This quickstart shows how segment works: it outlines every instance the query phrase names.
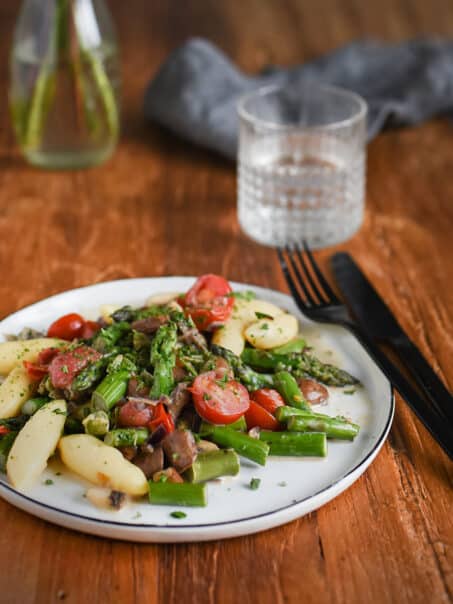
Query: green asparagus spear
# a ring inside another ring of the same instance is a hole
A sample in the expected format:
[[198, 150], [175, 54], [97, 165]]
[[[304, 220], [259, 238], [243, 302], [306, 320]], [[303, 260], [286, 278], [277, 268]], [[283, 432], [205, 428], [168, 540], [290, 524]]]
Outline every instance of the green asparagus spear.
[[212, 425], [210, 431], [202, 436], [223, 447], [234, 449], [239, 455], [252, 460], [261, 465], [265, 465], [267, 457], [270, 448], [263, 442], [257, 439], [252, 438], [241, 432], [222, 426], [216, 426]]
[[217, 450], [198, 454], [191, 467], [185, 472], [184, 476], [189, 482], [194, 483], [202, 482], [222, 476], [234, 476], [238, 474], [240, 469], [240, 465], [239, 458], [235, 451], [228, 449], [221, 449]]
[[174, 382], [173, 371], [176, 361], [176, 356], [175, 349], [177, 338], [177, 329], [175, 323], [170, 322], [163, 325], [158, 329], [151, 346], [151, 352], [150, 359], [154, 369], [154, 374], [153, 385], [150, 393], [151, 397], [156, 399], [163, 395], [169, 395], [174, 387]]
[[253, 391], [265, 387], [273, 387], [273, 375], [261, 374], [256, 372], [245, 364], [240, 358], [232, 352], [218, 345], [212, 345], [211, 348], [213, 354], [225, 358], [233, 370], [237, 379], [246, 386], [248, 390]]
[[289, 456], [312, 456], [325, 457], [327, 454], [326, 434], [318, 432], [276, 432], [260, 430], [260, 441], [266, 442], [270, 447], [270, 455]]
[[272, 370], [276, 371], [284, 369], [289, 371], [297, 377], [311, 377], [325, 384], [333, 386], [344, 386], [358, 383], [358, 380], [345, 371], [330, 364], [323, 363], [313, 355], [306, 353], [290, 353], [284, 354], [273, 351], [266, 351], [249, 348], [245, 348], [242, 354], [242, 360], [246, 363], [257, 369]]
[[105, 444], [115, 447], [137, 446], [145, 443], [149, 435], [147, 428], [117, 428], [119, 429], [112, 430], [105, 435], [104, 440]]
[[[232, 423], [225, 425], [221, 425], [231, 430], [233, 430], [244, 432], [247, 430], [247, 426], [246, 421], [244, 416], [241, 416], [239, 419]], [[202, 435], [208, 434], [212, 432], [212, 428], [219, 424], [212, 424], [203, 420], [201, 423], [199, 431], [201, 437]]]
[[22, 405], [21, 412], [23, 414], [29, 416], [33, 415], [35, 412], [45, 404], [49, 402], [49, 399], [44, 397], [40, 398], [35, 398], [29, 399]]
[[274, 375], [274, 383], [275, 387], [288, 405], [311, 412], [310, 404], [305, 399], [294, 377], [288, 371], [280, 371]]
[[92, 413], [85, 418], [82, 422], [86, 433], [95, 436], [102, 436], [106, 435], [109, 430], [109, 415], [104, 411], [100, 410]]
[[277, 408], [275, 412], [275, 415], [279, 422], [285, 423], [293, 416], [301, 416], [306, 417], [308, 416], [322, 419], [329, 416], [322, 414], [315, 413], [302, 409], [285, 405]]
[[78, 374], [74, 379], [71, 385], [71, 391], [76, 392], [83, 392], [88, 390], [104, 377], [106, 367], [110, 357], [102, 357], [102, 358], [91, 363]]
[[303, 351], [306, 347], [306, 341], [301, 337], [296, 337], [288, 343], [278, 347], [272, 349], [272, 353], [281, 354], [299, 353]]
[[131, 330], [130, 324], [126, 322], [118, 322], [101, 329], [95, 336], [92, 345], [97, 351], [104, 353], [112, 351], [116, 344], [125, 334]]
[[115, 355], [109, 363], [107, 367], [107, 374], [111, 374], [115, 373], [119, 371], [127, 371], [130, 375], [137, 372], [137, 366], [133, 359], [131, 358], [133, 355], [129, 354], [119, 354]]
[[359, 429], [359, 425], [354, 424], [344, 417], [340, 416], [332, 417], [328, 415], [319, 413], [309, 412], [302, 409], [298, 409], [293, 407], [287, 406], [281, 406], [276, 410], [275, 415], [278, 420], [283, 423], [288, 423], [292, 417], [299, 417], [322, 420], [334, 420], [348, 424], [350, 426], [356, 426], [357, 432]]
[[125, 395], [130, 375], [128, 371], [123, 370], [113, 374], [107, 375], [101, 383], [96, 388], [92, 395], [92, 404], [94, 408], [99, 410], [108, 411]]
[[0, 471], [5, 472], [6, 470], [6, 463], [8, 456], [10, 450], [19, 431], [13, 431], [6, 434], [0, 438]]
[[358, 425], [347, 421], [328, 417], [322, 419], [309, 416], [294, 416], [289, 419], [287, 426], [289, 431], [293, 432], [325, 432], [327, 437], [348, 440], [353, 440], [358, 433], [359, 429]]
[[162, 505], [193, 506], [203, 507], [207, 505], [207, 501], [206, 488], [205, 484], [173, 483], [168, 481], [164, 482], [157, 482], [149, 481], [149, 500], [151, 504]]
[[292, 372], [297, 377], [311, 377], [322, 383], [327, 385], [340, 387], [342, 386], [359, 384], [359, 380], [347, 372], [333, 365], [322, 362], [313, 355], [307, 353], [303, 353], [299, 355], [295, 355], [296, 359]]

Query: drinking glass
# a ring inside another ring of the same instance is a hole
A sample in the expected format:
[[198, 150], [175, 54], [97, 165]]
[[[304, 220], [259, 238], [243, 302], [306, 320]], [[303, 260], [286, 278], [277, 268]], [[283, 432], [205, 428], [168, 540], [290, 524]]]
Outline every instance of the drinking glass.
[[305, 241], [314, 249], [336, 244], [349, 238], [361, 227], [364, 211], [365, 169], [366, 155], [366, 102], [357, 94], [338, 88], [310, 83], [293, 88], [274, 86], [263, 88], [244, 96], [238, 103], [239, 122], [238, 181], [238, 214], [241, 227], [251, 238], [265, 245], [280, 246]]

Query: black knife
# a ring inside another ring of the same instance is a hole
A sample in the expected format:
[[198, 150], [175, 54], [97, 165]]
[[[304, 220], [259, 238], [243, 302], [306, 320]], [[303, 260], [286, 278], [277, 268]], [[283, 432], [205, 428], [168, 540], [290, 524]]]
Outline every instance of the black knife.
[[426, 360], [395, 319], [390, 310], [350, 256], [346, 253], [336, 253], [331, 260], [333, 272], [337, 283], [345, 299], [362, 329], [369, 337], [389, 344], [396, 353], [425, 395], [437, 410], [441, 414], [453, 422], [453, 396], [434, 372]]

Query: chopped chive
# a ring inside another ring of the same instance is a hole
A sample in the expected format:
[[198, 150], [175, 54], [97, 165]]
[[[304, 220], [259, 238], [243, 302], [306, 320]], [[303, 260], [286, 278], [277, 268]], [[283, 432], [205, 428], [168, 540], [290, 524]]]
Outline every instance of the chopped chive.
[[261, 481], [261, 479], [257, 478], [252, 478], [250, 482], [249, 486], [251, 490], [256, 490], [259, 488]]
[[187, 515], [185, 512], [181, 511], [174, 511], [170, 513], [170, 516], [177, 519], [182, 519], [186, 517]]

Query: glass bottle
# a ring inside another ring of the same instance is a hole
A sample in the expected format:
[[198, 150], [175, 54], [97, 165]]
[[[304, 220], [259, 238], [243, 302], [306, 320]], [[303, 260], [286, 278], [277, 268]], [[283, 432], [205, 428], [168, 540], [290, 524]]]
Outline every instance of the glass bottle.
[[118, 47], [111, 17], [103, 0], [24, 0], [16, 27], [11, 57], [10, 105], [15, 132], [23, 154], [31, 164], [48, 168], [78, 168], [99, 164], [111, 155], [117, 143], [119, 131], [119, 91], [120, 85]]

